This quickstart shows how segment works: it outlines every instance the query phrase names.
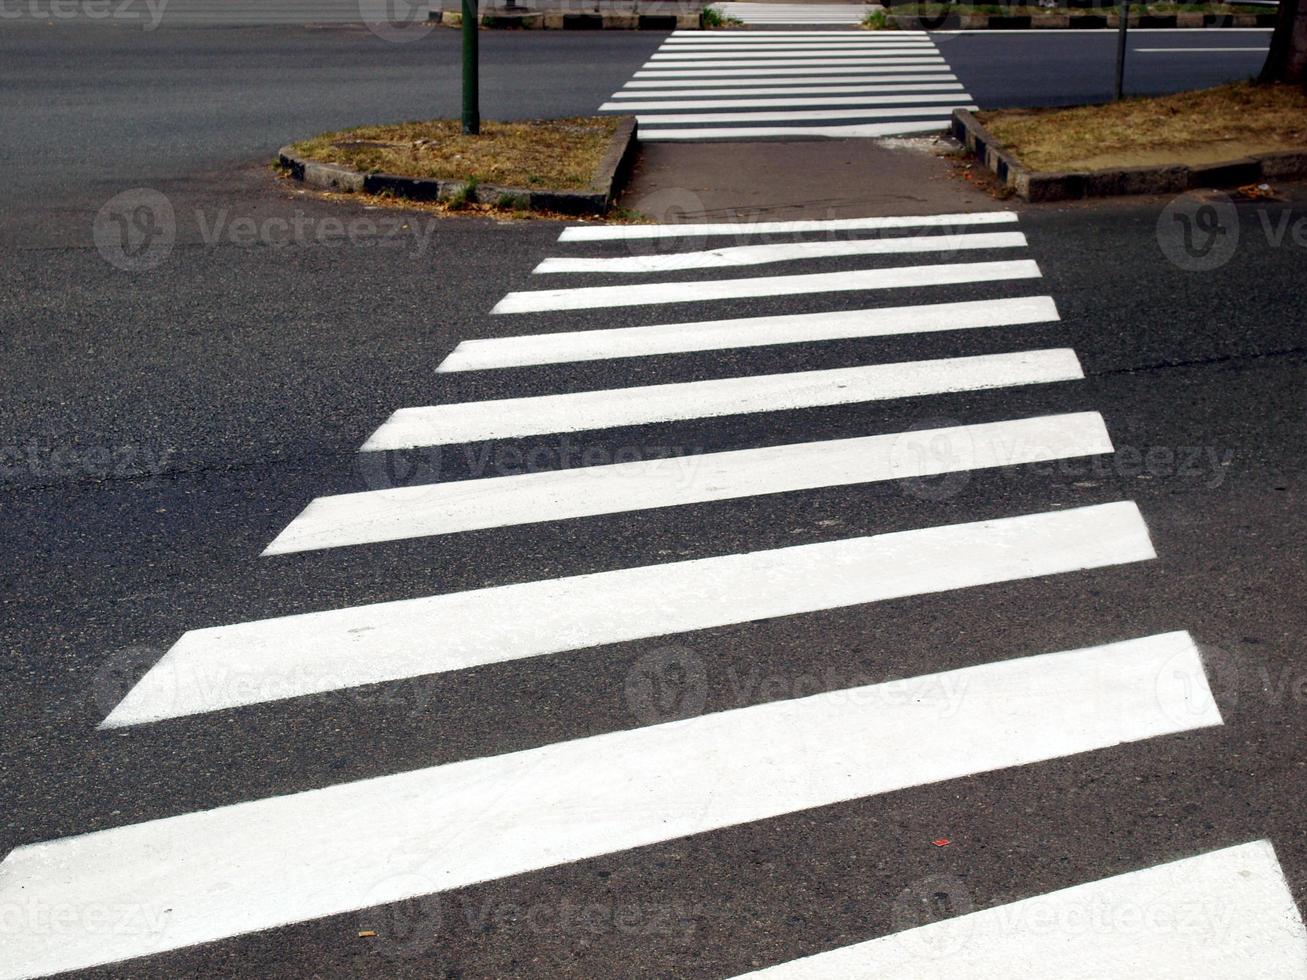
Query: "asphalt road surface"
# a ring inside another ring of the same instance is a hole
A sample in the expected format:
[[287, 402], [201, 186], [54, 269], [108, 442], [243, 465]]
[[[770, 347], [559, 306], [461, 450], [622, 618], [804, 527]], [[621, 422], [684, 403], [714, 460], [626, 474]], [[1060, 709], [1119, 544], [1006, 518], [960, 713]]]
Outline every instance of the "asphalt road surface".
[[[350, 29], [120, 32], [27, 26], [2, 33], [8, 159], [0, 272], [3, 660], [0, 976], [75, 970], [87, 976], [727, 977], [885, 936], [879, 975], [912, 976], [1005, 947], [1050, 941], [1092, 970], [1091, 954], [1117, 945], [1158, 956], [1141, 975], [1300, 977], [1307, 857], [1304, 829], [1303, 492], [1302, 191], [1261, 203], [1145, 200], [1004, 211], [962, 188], [947, 210], [993, 217], [891, 231], [824, 227], [759, 236], [559, 241], [559, 224], [455, 220], [327, 203], [269, 179], [261, 161], [285, 139], [381, 111], [402, 87], [376, 77], [383, 63], [416, 85], [455, 71], [430, 59], [447, 40], [389, 46]], [[557, 66], [488, 100], [495, 113], [590, 112], [650, 56], [661, 35], [487, 36], [517, 60]], [[177, 234], [124, 253], [109, 197], [138, 185], [167, 199]], [[891, 306], [913, 331], [875, 334], [842, 312]], [[396, 410], [592, 392], [605, 397], [407, 413]], [[978, 98], [985, 84], [967, 70], [964, 37], [939, 46]], [[1115, 883], [1049, 907], [1012, 904], [1107, 879]], [[759, 318], [787, 320], [615, 334], [594, 331]], [[586, 338], [479, 346], [461, 341], [567, 332]], [[96, 137], [78, 154], [57, 152], [78, 132]], [[368, 614], [363, 606], [452, 596]]]

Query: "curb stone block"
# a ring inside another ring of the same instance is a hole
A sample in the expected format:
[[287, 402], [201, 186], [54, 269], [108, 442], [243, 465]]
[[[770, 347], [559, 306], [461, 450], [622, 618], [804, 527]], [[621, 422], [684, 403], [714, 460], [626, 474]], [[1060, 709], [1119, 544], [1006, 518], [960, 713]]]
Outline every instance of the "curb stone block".
[[1259, 157], [1261, 163], [1262, 175], [1264, 179], [1284, 179], [1307, 178], [1307, 151], [1290, 150], [1264, 154]]
[[[611, 207], [619, 190], [629, 175], [639, 141], [635, 117], [622, 117], [598, 167], [594, 185], [585, 190], [540, 190], [481, 184], [477, 185], [472, 196], [477, 203], [503, 204], [508, 203], [529, 209], [554, 211], [569, 214], [606, 214]], [[278, 158], [294, 178], [312, 186], [330, 190], [386, 193], [412, 200], [446, 200], [467, 191], [464, 181], [412, 177], [392, 174], [366, 174], [343, 166], [299, 159], [287, 145], [279, 151]]]
[[971, 111], [959, 109], [954, 111], [950, 129], [955, 139], [970, 151], [1005, 186], [1012, 188], [1018, 196], [1032, 203], [1091, 197], [1178, 193], [1190, 188], [1238, 186], [1273, 179], [1307, 178], [1307, 150], [1282, 151], [1195, 167], [1179, 164], [1121, 168], [1082, 172], [1032, 172], [1022, 165], [996, 142]]
[[1189, 168], [1189, 187], [1209, 187], [1238, 186], [1261, 181], [1262, 173], [1260, 161], [1250, 158], [1239, 159]]

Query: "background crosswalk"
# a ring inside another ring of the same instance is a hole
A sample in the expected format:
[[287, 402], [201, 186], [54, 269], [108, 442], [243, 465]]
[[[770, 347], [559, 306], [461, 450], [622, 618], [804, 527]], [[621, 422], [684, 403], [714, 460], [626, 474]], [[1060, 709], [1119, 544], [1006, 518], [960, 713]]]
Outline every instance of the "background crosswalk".
[[954, 107], [976, 108], [926, 32], [766, 31], [674, 32], [627, 85], [600, 107], [600, 111], [635, 115], [644, 140], [705, 140], [774, 137], [872, 137], [942, 130]]
[[[335, 492], [313, 499], [266, 548], [266, 560], [513, 528], [538, 536], [547, 527], [752, 501], [763, 506], [826, 487], [861, 488], [1112, 453], [1110, 414], [1011, 408], [1029, 391], [1084, 385], [1076, 351], [1035, 342], [928, 359], [910, 355], [914, 334], [955, 332], [961, 338], [1057, 323], [1059, 312], [1025, 240], [1012, 213], [805, 223], [761, 230], [744, 225], [572, 228], [521, 289], [503, 296], [486, 321], [525, 327], [461, 343], [434, 377], [453, 386], [481, 372], [588, 363], [603, 384], [569, 385], [568, 368], [552, 369], [519, 396], [402, 406], [362, 443], [362, 456], [546, 435], [694, 422], [705, 427], [821, 409], [848, 413], [853, 436], [698, 452], [677, 460], [612, 461], [529, 473]], [[557, 867], [851, 801], [873, 812], [884, 795], [1117, 749], [1126, 751], [1224, 725], [1194, 636], [1178, 628], [1007, 649], [942, 670], [916, 669], [914, 697], [904, 698], [897, 679], [853, 684], [624, 727], [274, 796], [18, 847], [0, 863], [0, 909], [132, 907], [141, 928], [96, 934], [68, 915], [35, 935], [4, 934], [0, 978], [38, 976], [106, 964]], [[841, 609], [855, 615], [896, 599], [1074, 580], [1158, 561], [1144, 512], [1128, 497], [979, 515], [926, 498], [915, 526], [782, 546], [768, 541], [598, 570], [565, 555], [556, 574], [497, 585], [215, 625], [195, 624], [131, 687], [102, 723], [113, 731], [222, 712], [286, 709], [314, 695], [478, 669], [509, 672], [522, 663], [745, 624], [771, 625]], [[890, 935], [869, 925], [860, 942], [769, 968], [761, 976], [1008, 976], [1050, 962], [1043, 976], [1307, 977], [1307, 937], [1270, 842], [1258, 840], [1203, 853], [1145, 855], [1126, 873], [1049, 892], [1023, 886], [1021, 900]], [[1221, 912], [1196, 952], [1170, 931], [1161, 942], [1131, 920], [1087, 933], [1073, 910], [1101, 905]], [[645, 370], [658, 359], [693, 353], [762, 350], [789, 345], [789, 370], [743, 373], [727, 359], [705, 361], [705, 376], [669, 381]], [[878, 405], [908, 404], [925, 413], [944, 395], [989, 391], [1001, 417], [913, 427], [886, 423]], [[879, 355], [833, 366], [849, 337], [878, 345]], [[739, 257], [768, 256], [769, 276], [741, 276]], [[656, 255], [630, 255], [632, 241], [664, 242]], [[704, 251], [701, 240], [731, 237], [728, 248]]]

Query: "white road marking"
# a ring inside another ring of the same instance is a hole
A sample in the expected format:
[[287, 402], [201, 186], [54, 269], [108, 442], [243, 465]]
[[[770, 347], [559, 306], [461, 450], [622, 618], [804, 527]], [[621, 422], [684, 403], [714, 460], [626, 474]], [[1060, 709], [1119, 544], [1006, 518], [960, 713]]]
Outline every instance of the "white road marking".
[[571, 273], [650, 273], [694, 269], [723, 268], [836, 257], [943, 252], [950, 253], [967, 251], [1026, 247], [1027, 241], [1022, 232], [983, 232], [966, 234], [937, 234], [837, 241], [813, 241], [720, 247], [703, 251], [593, 258], [573, 257], [547, 257], [532, 271], [536, 274]]
[[1307, 932], [1270, 842], [1262, 840], [1215, 851], [955, 917], [740, 976], [737, 980], [845, 980], [849, 978], [910, 977], [914, 980], [1003, 980], [1018, 976], [1035, 980], [1096, 980], [1137, 977], [1153, 980], [1307, 980]]
[[903, 39], [888, 42], [858, 38], [846, 39], [804, 40], [797, 37], [768, 42], [754, 38], [745, 43], [716, 43], [708, 44], [666, 43], [657, 50], [656, 56], [691, 54], [698, 52], [746, 52], [829, 51], [856, 51], [871, 52], [901, 48], [937, 50], [932, 42], [926, 38]]
[[[1183, 675], [1199, 699], [1211, 697], [1199, 655], [1187, 633], [1171, 633], [1072, 651], [1044, 654], [769, 703], [196, 812], [16, 848], [0, 865], [4, 980], [76, 970], [439, 892], [814, 808], [1221, 724], [1219, 712], [1196, 701], [1191, 715], [1163, 711], [1156, 698], [1156, 675], [1164, 667]], [[107, 910], [132, 910], [132, 929], [88, 929]], [[1282, 889], [1273, 908], [1287, 927]], [[33, 913], [48, 928], [27, 928]], [[1275, 937], [1269, 922], [1256, 935]]]
[[682, 420], [835, 405], [1083, 379], [1082, 369], [1073, 351], [1066, 348], [957, 357], [632, 387], [405, 408], [395, 411], [364, 444], [361, 451], [380, 451]]
[[749, 47], [762, 44], [781, 46], [795, 43], [806, 44], [818, 43], [864, 45], [896, 45], [904, 43], [935, 43], [924, 33], [910, 35], [905, 32], [896, 32], [892, 35], [865, 33], [807, 31], [801, 32], [767, 31], [747, 32], [733, 32], [730, 36], [718, 34], [697, 37], [681, 36], [670, 36], [664, 41], [659, 50], [666, 50], [670, 48], [716, 47], [726, 45]]
[[[950, 104], [937, 106], [927, 105], [912, 105], [883, 109], [834, 109], [779, 111], [721, 112], [636, 115], [639, 125], [699, 123], [734, 123], [848, 119], [875, 119], [899, 117], [917, 118], [930, 117], [949, 118], [956, 107], [974, 111], [977, 107], [965, 101], [970, 97], [962, 93], [963, 99], [952, 99]], [[935, 128], [941, 128], [942, 123], [936, 121]]]
[[959, 86], [947, 86], [954, 90], [940, 94], [918, 91], [911, 94], [840, 96], [827, 95], [783, 98], [752, 98], [747, 96], [725, 99], [702, 99], [682, 98], [659, 102], [639, 103], [612, 101], [601, 104], [599, 111], [636, 113], [648, 110], [687, 110], [694, 109], [782, 107], [831, 105], [858, 106], [893, 105], [921, 105], [929, 103], [957, 101], [960, 95], [963, 102], [970, 99]]
[[706, 76], [723, 78], [728, 77], [759, 76], [822, 76], [826, 75], [839, 76], [847, 80], [860, 76], [890, 75], [910, 71], [915, 73], [926, 72], [952, 72], [943, 58], [937, 56], [928, 58], [887, 59], [873, 67], [805, 68], [800, 67], [761, 69], [757, 68], [704, 70], [690, 69], [651, 70], [647, 69], [637, 70], [633, 75], [634, 79]]
[[831, 126], [795, 126], [688, 128], [641, 128], [640, 137], [642, 141], [667, 140], [746, 139], [777, 137], [802, 138], [870, 138], [924, 132], [937, 132], [945, 128], [939, 120], [929, 121], [904, 120], [903, 122]]
[[[876, 79], [874, 84], [833, 85], [824, 79], [788, 79], [785, 85], [775, 86], [773, 82], [755, 80], [735, 82], [724, 88], [703, 88], [704, 81], [633, 82], [612, 95], [614, 100], [642, 98], [676, 97], [686, 95], [679, 89], [694, 88], [693, 96], [705, 96], [795, 94], [848, 94], [890, 92], [960, 90], [963, 86], [951, 75], [904, 75]], [[813, 84], [795, 84], [808, 82]]]
[[[668, 37], [667, 41], [698, 41], [718, 44], [722, 40], [743, 40], [761, 37], [832, 37], [841, 38], [861, 35], [852, 35], [848, 30], [832, 31], [813, 31], [809, 30], [795, 31], [749, 31], [745, 30], [717, 33], [710, 35], [698, 30], [676, 30]], [[895, 37], [928, 36], [928, 32], [921, 30], [903, 30], [893, 32]]]
[[559, 236], [559, 242], [603, 241], [631, 239], [660, 239], [717, 235], [728, 235], [745, 238], [755, 235], [821, 233], [930, 227], [952, 227], [1012, 223], [1018, 220], [1016, 213], [1009, 211], [956, 213], [916, 216], [900, 216], [829, 219], [805, 219], [782, 221], [762, 221], [740, 220], [729, 222], [632, 225], [585, 225], [568, 227]]
[[[1030, 36], [1030, 29], [977, 29], [975, 30], [946, 30], [934, 31], [930, 33], [946, 37], [969, 35], [981, 36], [998, 35], [1017, 35]], [[1081, 28], [1051, 29], [1040, 29], [1041, 35], [1055, 35], [1064, 33], [1074, 35], [1119, 34], [1118, 27], [1089, 29]], [[1130, 27], [1129, 31], [1130, 35], [1157, 33], [1194, 35], [1195, 28], [1142, 28]], [[1245, 33], [1259, 33], [1270, 34], [1274, 28], [1255, 28], [1224, 27], [1219, 29], [1221, 35]]]
[[1100, 414], [1089, 412], [822, 441], [521, 474], [510, 476], [391, 488], [315, 498], [262, 553], [271, 555], [430, 536], [872, 482], [903, 479], [1109, 453], [1114, 450]]
[[702, 57], [767, 57], [775, 55], [781, 57], [806, 57], [814, 55], [828, 55], [842, 57], [850, 54], [861, 55], [877, 55], [887, 53], [937, 53], [938, 49], [928, 41], [904, 41], [891, 46], [871, 44], [827, 43], [809, 43], [694, 46], [683, 45], [670, 47], [665, 46], [649, 58], [649, 62]]
[[1245, 52], [1265, 55], [1266, 47], [1194, 47], [1192, 48], [1134, 48], [1133, 51], [1139, 53], [1211, 53], [1234, 52]]
[[[898, 65], [943, 63], [943, 58], [938, 55], [915, 54], [906, 48], [891, 56], [883, 55], [871, 56], [852, 54], [843, 58], [833, 56], [805, 58], [756, 58], [744, 57], [739, 60], [721, 57], [708, 57], [691, 62], [682, 60], [652, 61], [648, 63], [652, 68], [661, 69], [699, 70], [713, 68], [759, 68], [778, 69], [784, 67], [814, 68], [824, 66], [839, 66], [841, 70], [853, 65]], [[636, 72], [637, 77], [644, 75], [644, 70]]]
[[995, 262], [943, 264], [796, 275], [721, 279], [710, 281], [649, 283], [509, 292], [492, 309], [491, 314], [504, 314], [646, 305], [657, 305], [754, 297], [897, 288], [1030, 278], [1037, 278], [1042, 274], [1033, 260], [1009, 260]]
[[[181, 716], [733, 624], [1153, 559], [1155, 554], [1136, 504], [1126, 501], [1109, 504], [581, 575], [188, 631], [122, 700], [100, 727], [113, 728]], [[1147, 684], [1150, 703], [1159, 708], [1155, 675]]]
[[442, 372], [478, 370], [781, 344], [1017, 325], [1057, 321], [1060, 317], [1051, 296], [1036, 296], [989, 300], [827, 312], [537, 334], [461, 341], [436, 370]]
[[873, 54], [859, 50], [846, 50], [827, 52], [791, 52], [769, 57], [751, 52], [727, 53], [708, 52], [689, 54], [654, 54], [646, 64], [648, 68], [730, 67], [759, 65], [768, 66], [859, 64], [877, 64], [883, 59], [902, 57], [927, 57], [936, 54], [932, 48], [905, 48], [880, 50]]

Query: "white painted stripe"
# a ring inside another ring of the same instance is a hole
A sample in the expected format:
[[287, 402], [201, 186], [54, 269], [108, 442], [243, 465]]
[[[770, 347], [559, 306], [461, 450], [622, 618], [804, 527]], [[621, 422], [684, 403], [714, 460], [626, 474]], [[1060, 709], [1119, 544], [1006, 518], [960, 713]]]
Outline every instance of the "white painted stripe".
[[638, 113], [647, 110], [674, 110], [803, 106], [840, 106], [915, 105], [945, 102], [969, 101], [971, 97], [961, 90], [962, 85], [942, 86], [953, 91], [937, 93], [915, 90], [913, 94], [893, 95], [878, 95], [874, 94], [851, 96], [826, 95], [783, 98], [757, 98], [741, 97], [722, 99], [700, 99], [683, 96], [671, 100], [640, 103], [613, 101], [603, 103], [598, 111]]
[[762, 68], [700, 70], [696, 69], [638, 70], [632, 76], [636, 79], [700, 76], [717, 77], [753, 76], [832, 75], [848, 79], [858, 76], [900, 73], [904, 71], [921, 72], [947, 72], [951, 70], [942, 57], [889, 59], [874, 66], [828, 68], [816, 67], [807, 69], [800, 67], [766, 69]]
[[[667, 41], [704, 41], [717, 44], [720, 40], [751, 40], [760, 37], [785, 37], [789, 36], [808, 37], [832, 37], [841, 38], [851, 36], [849, 31], [758, 31], [736, 30], [710, 36], [699, 30], [676, 30], [668, 37]], [[918, 36], [927, 36], [928, 32], [920, 30], [902, 30], [894, 32], [895, 36], [907, 37]]]
[[[635, 78], [623, 85], [621, 91], [636, 89], [697, 89], [704, 85], [729, 85], [733, 89], [743, 89], [759, 85], [816, 86], [827, 89], [834, 85], [868, 85], [883, 89], [890, 85], [912, 82], [955, 82], [959, 78], [949, 71], [948, 65], [921, 65], [921, 68], [896, 68], [889, 72], [815, 74], [774, 78], [764, 72], [760, 78], [728, 71], [728, 78]], [[709, 77], [716, 72], [702, 72]]]
[[934, 49], [921, 47], [902, 47], [879, 50], [874, 53], [859, 50], [801, 53], [788, 53], [772, 58], [749, 52], [734, 53], [654, 54], [646, 64], [650, 68], [669, 67], [712, 67], [720, 65], [726, 67], [757, 64], [782, 66], [808, 63], [829, 65], [842, 63], [846, 60], [853, 64], [876, 63], [882, 56], [923, 56], [927, 53], [934, 53]]
[[875, 49], [883, 47], [908, 46], [934, 46], [934, 42], [927, 37], [895, 38], [875, 35], [865, 36], [834, 36], [814, 37], [807, 35], [796, 35], [772, 38], [763, 37], [761, 33], [736, 40], [727, 41], [717, 38], [707, 38], [696, 40], [685, 38], [670, 38], [657, 50], [661, 52], [707, 50], [782, 50], [817, 47], [832, 48], [860, 48]]
[[[1030, 29], [979, 29], [977, 30], [945, 30], [929, 32], [944, 37], [950, 37], [968, 35], [980, 36], [997, 35], [1019, 35], [1030, 36]], [[1117, 27], [1090, 29], [1038, 29], [1041, 35], [1053, 35], [1065, 33], [1074, 35], [1113, 34], [1120, 33]], [[1137, 34], [1158, 33], [1166, 34], [1175, 33], [1193, 35], [1198, 28], [1145, 28], [1129, 27], [1131, 37]], [[1225, 27], [1217, 29], [1221, 35], [1241, 33], [1261, 33], [1270, 34], [1274, 28], [1245, 28]]]
[[704, 251], [592, 258], [558, 257], [544, 259], [533, 271], [537, 274], [564, 273], [645, 273], [695, 269], [721, 268], [818, 259], [831, 257], [965, 251], [1026, 247], [1027, 241], [1022, 232], [987, 232], [964, 234], [924, 234], [895, 237], [836, 241], [811, 241], [722, 247]]
[[453, 372], [794, 343], [1017, 325], [1057, 321], [1060, 317], [1051, 297], [1037, 296], [953, 303], [655, 325], [462, 340], [436, 370], [440, 372]]
[[1244, 52], [1261, 55], [1265, 55], [1266, 47], [1193, 47], [1191, 48], [1134, 48], [1133, 51], [1139, 53], [1209, 53]]
[[[0, 907], [5, 907], [3, 980], [75, 970], [443, 891], [813, 808], [1222, 724], [1215, 707], [1184, 713], [1163, 711], [1156, 696], [1156, 676], [1165, 667], [1190, 684], [1197, 699], [1211, 696], [1202, 665], [1190, 637], [1178, 632], [1073, 651], [1039, 655], [748, 707], [196, 812], [17, 848], [0, 865]], [[105, 910], [130, 910], [133, 928], [89, 929], [86, 921], [103, 922]], [[26, 926], [33, 914], [44, 928]]]
[[955, 227], [1012, 223], [1018, 220], [1016, 213], [1009, 211], [954, 213], [918, 216], [896, 216], [832, 219], [806, 219], [783, 221], [759, 221], [741, 220], [732, 222], [634, 225], [588, 225], [567, 227], [559, 236], [559, 242], [604, 241], [630, 239], [658, 239], [720, 235], [731, 235], [741, 239], [766, 234], [830, 233], [852, 231], [883, 230], [925, 227]]
[[1027, 259], [995, 262], [926, 265], [799, 275], [735, 278], [690, 282], [664, 282], [510, 292], [492, 308], [491, 314], [505, 314], [644, 305], [657, 305], [768, 296], [783, 296], [925, 286], [1040, 277], [1036, 262]]
[[[187, 632], [101, 724], [110, 728], [269, 701], [739, 623], [1151, 559], [1156, 557], [1135, 503], [1119, 503], [641, 567], [271, 619]], [[1155, 676], [1147, 693], [1158, 702]]]
[[1015, 976], [1068, 980], [1138, 977], [1150, 980], [1307, 980], [1307, 932], [1270, 843], [1263, 840], [1215, 851], [939, 921], [866, 942], [742, 975], [738, 980], [840, 980], [851, 978], [910, 977], [914, 980], [1001, 980]]
[[939, 121], [905, 121], [898, 123], [887, 123], [833, 126], [797, 126], [690, 128], [641, 128], [640, 135], [641, 141], [671, 140], [748, 139], [771, 137], [810, 138], [869, 138], [925, 132], [936, 132], [942, 129]]
[[[714, 68], [771, 68], [794, 67], [811, 68], [825, 66], [839, 66], [842, 70], [852, 65], [883, 66], [913, 64], [944, 63], [942, 57], [934, 55], [915, 54], [904, 48], [903, 53], [892, 56], [868, 56], [851, 54], [846, 58], [832, 57], [756, 59], [748, 58], [737, 60], [721, 57], [701, 59], [693, 62], [681, 61], [663, 61], [646, 63], [654, 68], [669, 70], [700, 70]], [[636, 77], [643, 77], [645, 70], [636, 72]]]
[[1053, 349], [957, 357], [708, 380], [397, 409], [368, 440], [360, 451], [384, 451], [512, 437], [844, 404], [1082, 379], [1082, 371], [1073, 350]]
[[632, 82], [624, 88], [613, 92], [613, 99], [694, 98], [710, 95], [838, 95], [875, 94], [879, 91], [960, 91], [963, 82], [946, 80], [937, 74], [924, 74], [912, 80], [876, 85], [788, 85], [772, 86], [770, 81], [759, 85], [754, 82], [733, 82], [730, 89], [703, 89], [703, 82], [664, 82], [663, 86], [654, 82], [639, 82], [639, 85], [651, 85], [648, 89], [630, 88], [638, 82]]
[[703, 53], [766, 52], [850, 52], [874, 53], [879, 51], [920, 50], [937, 50], [932, 42], [923, 39], [897, 42], [891, 46], [876, 43], [812, 42], [771, 43], [722, 45], [695, 45], [665, 46], [659, 49], [653, 58], [690, 57]]
[[736, 499], [845, 485], [895, 480], [1109, 453], [1114, 450], [1100, 414], [1090, 412], [695, 455], [377, 490], [315, 498], [265, 549], [263, 555], [282, 554]]
[[845, 31], [733, 31], [727, 34], [670, 35], [663, 43], [663, 47], [678, 45], [715, 45], [731, 43], [745, 45], [770, 42], [780, 44], [816, 40], [832, 43], [882, 43], [895, 44], [905, 40], [931, 41], [925, 32], [896, 31], [892, 34], [860, 33]]
[[874, 109], [828, 109], [781, 111], [719, 112], [635, 115], [639, 125], [702, 123], [734, 123], [785, 121], [907, 117], [912, 118], [933, 117], [946, 118], [952, 115], [955, 107], [974, 111], [979, 107], [968, 103], [969, 96], [964, 92], [952, 97], [949, 104], [939, 106], [929, 105], [908, 105], [892, 108]]
[[821, 35], [816, 32], [807, 32], [791, 35], [768, 37], [772, 32], [757, 32], [745, 36], [726, 38], [719, 36], [707, 36], [699, 39], [681, 38], [667, 38], [658, 49], [659, 53], [676, 50], [729, 49], [784, 49], [796, 46], [849, 47], [877, 47], [911, 45], [934, 45], [933, 40], [927, 36], [898, 37], [886, 34], [848, 32], [832, 35]]

